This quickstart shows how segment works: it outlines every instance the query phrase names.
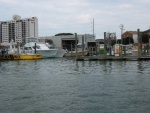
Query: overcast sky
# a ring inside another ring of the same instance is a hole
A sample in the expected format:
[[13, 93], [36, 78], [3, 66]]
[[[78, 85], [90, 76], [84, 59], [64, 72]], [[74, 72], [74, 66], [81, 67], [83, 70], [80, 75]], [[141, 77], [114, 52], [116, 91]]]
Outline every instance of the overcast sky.
[[119, 40], [121, 33], [120, 27], [119, 29], [120, 24], [123, 24], [125, 29], [124, 31], [137, 31], [138, 28], [142, 31], [150, 28], [150, 0], [0, 0], [0, 21], [4, 21], [11, 20], [13, 15], [20, 15], [22, 19], [23, 18], [27, 18], [35, 16], [38, 18], [39, 30], [39, 36], [52, 36], [58, 33], [66, 33], [89, 34], [93, 34], [93, 30], [92, 25], [93, 19], [94, 17], [94, 32], [96, 36], [97, 40], [98, 39], [103, 37], [104, 32], [116, 32], [116, 35]]

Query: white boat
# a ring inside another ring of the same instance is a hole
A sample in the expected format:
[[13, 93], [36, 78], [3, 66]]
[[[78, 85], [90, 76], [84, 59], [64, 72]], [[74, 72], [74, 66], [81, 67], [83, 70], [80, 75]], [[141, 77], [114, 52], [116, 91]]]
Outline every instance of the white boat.
[[50, 49], [57, 49], [57, 53], [56, 53], [55, 57], [63, 57], [66, 51], [66, 50], [60, 48], [56, 48], [56, 47], [51, 45], [47, 43], [44, 44]]
[[55, 57], [63, 57], [66, 51], [63, 49], [58, 49]]
[[5, 42], [0, 44], [0, 55], [1, 55], [0, 59], [3, 60], [29, 60], [42, 59], [42, 55], [40, 54], [29, 53], [28, 51], [28, 53], [24, 53], [22, 49], [21, 50], [19, 44], [13, 42], [13, 41], [9, 43], [6, 42], [5, 44]]
[[27, 51], [35, 52], [35, 43], [36, 43], [36, 54], [40, 54], [44, 57], [42, 58], [51, 58], [56, 56], [57, 52], [58, 49], [51, 49], [46, 46], [46, 44], [41, 43], [33, 42], [28, 42], [30, 43], [26, 43], [24, 46], [24, 50]]
[[0, 48], [1, 52], [3, 51], [7, 54], [19, 54], [20, 52], [20, 46], [17, 50], [17, 43], [16, 43], [12, 41], [13, 42], [7, 43], [9, 42], [4, 42], [0, 44]]

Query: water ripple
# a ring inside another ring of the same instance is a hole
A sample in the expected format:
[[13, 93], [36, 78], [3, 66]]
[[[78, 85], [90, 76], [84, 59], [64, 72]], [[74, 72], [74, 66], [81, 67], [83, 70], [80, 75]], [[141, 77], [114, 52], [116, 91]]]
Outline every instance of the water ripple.
[[53, 113], [93, 113], [97, 113], [102, 112], [107, 113], [124, 113], [128, 112], [145, 113], [149, 113], [150, 109], [150, 95], [150, 78], [149, 74], [150, 70], [150, 62], [148, 61], [89, 61], [82, 61], [78, 62], [73, 59], [61, 58], [57, 59], [48, 59], [28, 61], [7, 61], [1, 62], [0, 69], [0, 101], [4, 104], [0, 104], [0, 113], [25, 113], [29, 112], [34, 113], [47, 113], [50, 111]]

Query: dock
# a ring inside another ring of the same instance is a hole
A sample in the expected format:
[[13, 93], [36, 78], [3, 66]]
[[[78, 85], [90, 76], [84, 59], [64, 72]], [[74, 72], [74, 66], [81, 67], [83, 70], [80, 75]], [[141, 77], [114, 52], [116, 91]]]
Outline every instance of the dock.
[[[135, 61], [146, 60], [150, 60], [150, 55], [149, 51], [150, 47], [149, 48], [150, 43], [150, 41], [148, 46], [144, 46], [144, 50], [142, 52], [142, 47], [140, 45], [142, 42], [140, 35], [140, 31], [139, 29], [137, 30], [138, 36], [138, 42], [130, 54], [129, 51], [127, 55], [126, 51], [127, 53], [126, 48], [126, 46], [121, 43], [122, 44], [117, 44], [115, 45], [115, 49], [114, 54], [111, 53], [111, 49], [108, 55], [108, 53], [106, 49], [106, 32], [104, 32], [104, 46], [102, 50], [99, 45], [99, 43], [95, 48], [100, 51], [98, 51], [96, 51], [96, 54], [91, 54], [91, 52], [92, 52], [90, 48], [89, 49], [89, 56], [85, 56], [83, 55], [84, 51], [82, 49], [82, 56], [78, 56], [78, 54], [76, 50], [76, 61], [102, 61], [106, 60], [115, 61]], [[85, 41], [83, 39], [82, 41], [82, 47], [84, 46], [83, 42]], [[76, 49], [77, 49], [77, 45], [76, 44]], [[100, 50], [99, 50], [99, 49], [100, 47]], [[122, 41], [122, 38], [121, 39]]]
[[115, 61], [133, 61], [146, 60], [150, 60], [150, 55], [148, 56], [140, 56], [142, 57], [134, 56], [126, 56], [122, 57], [118, 56], [119, 57], [113, 56], [108, 56], [104, 57], [100, 56], [84, 56], [76, 57], [76, 61], [102, 61], [106, 60]]

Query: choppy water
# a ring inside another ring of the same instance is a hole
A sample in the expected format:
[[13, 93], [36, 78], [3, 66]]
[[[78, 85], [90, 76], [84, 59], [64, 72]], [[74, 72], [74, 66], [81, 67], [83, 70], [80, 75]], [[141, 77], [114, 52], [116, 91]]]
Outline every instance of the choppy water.
[[90, 61], [81, 61], [77, 62], [73, 59], [59, 58], [61, 59], [49, 59], [34, 61], [9, 61], [1, 62], [0, 69], [0, 113], [150, 113], [150, 61]]

